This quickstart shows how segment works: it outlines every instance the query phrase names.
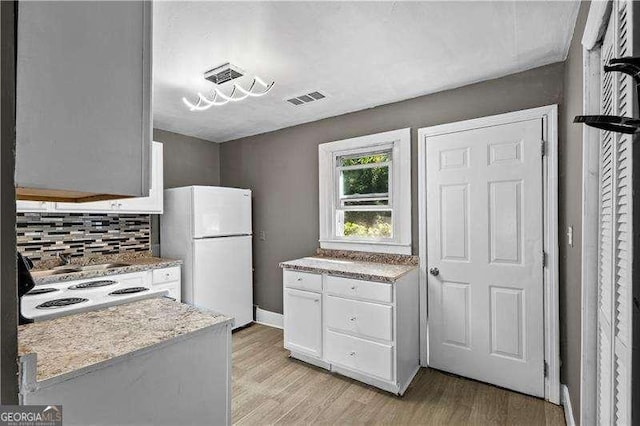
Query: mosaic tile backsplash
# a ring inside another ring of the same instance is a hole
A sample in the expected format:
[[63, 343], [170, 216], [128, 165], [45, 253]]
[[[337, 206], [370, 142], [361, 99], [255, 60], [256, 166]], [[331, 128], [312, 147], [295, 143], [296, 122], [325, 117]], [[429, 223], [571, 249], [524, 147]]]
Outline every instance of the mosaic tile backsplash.
[[58, 253], [68, 254], [74, 257], [102, 254], [113, 254], [132, 251], [139, 252], [150, 251], [150, 215], [126, 215], [99, 213], [18, 213], [16, 226], [18, 251], [35, 261], [46, 260], [57, 257]]

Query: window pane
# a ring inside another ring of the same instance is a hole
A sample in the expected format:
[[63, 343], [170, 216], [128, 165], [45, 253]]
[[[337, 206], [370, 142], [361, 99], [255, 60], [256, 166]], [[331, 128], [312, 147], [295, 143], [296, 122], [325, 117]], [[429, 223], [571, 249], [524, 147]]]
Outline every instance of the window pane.
[[368, 164], [382, 163], [390, 161], [391, 157], [390, 152], [381, 152], [383, 153], [369, 154], [370, 155], [346, 156], [340, 157], [339, 165], [344, 167], [346, 166], [350, 166]]
[[380, 167], [376, 167], [360, 169], [345, 170], [341, 171], [342, 191], [342, 196], [364, 195], [373, 194], [388, 194], [389, 190], [389, 169], [387, 165]]
[[392, 238], [391, 211], [343, 211], [344, 216], [343, 235], [346, 237]]

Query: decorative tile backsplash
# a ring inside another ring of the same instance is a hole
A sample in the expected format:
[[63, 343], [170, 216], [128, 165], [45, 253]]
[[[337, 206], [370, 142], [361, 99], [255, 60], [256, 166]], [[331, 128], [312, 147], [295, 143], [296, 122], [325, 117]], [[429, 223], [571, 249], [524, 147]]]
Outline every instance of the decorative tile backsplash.
[[68, 254], [75, 258], [94, 254], [112, 254], [131, 251], [139, 252], [150, 251], [150, 216], [133, 214], [127, 215], [100, 213], [18, 213], [16, 226], [18, 251], [36, 261], [45, 260], [57, 257], [58, 253]]

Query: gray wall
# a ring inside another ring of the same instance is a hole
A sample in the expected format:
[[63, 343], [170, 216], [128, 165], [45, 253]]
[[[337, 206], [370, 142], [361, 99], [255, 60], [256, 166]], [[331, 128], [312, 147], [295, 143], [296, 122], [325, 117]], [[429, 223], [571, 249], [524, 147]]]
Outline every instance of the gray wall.
[[[565, 62], [563, 100], [560, 110], [559, 131], [560, 138], [559, 155], [559, 176], [560, 180], [559, 197], [559, 208], [560, 276], [560, 322], [562, 367], [561, 368], [561, 382], [568, 386], [575, 420], [579, 425], [580, 405], [581, 324], [581, 293], [582, 195], [581, 191], [582, 181], [582, 138], [583, 126], [572, 123], [574, 116], [582, 114], [583, 102], [583, 58], [581, 41], [590, 3], [582, 3], [576, 25], [568, 56]], [[568, 225], [573, 227], [573, 247], [569, 247], [566, 233]]]
[[169, 188], [193, 185], [220, 185], [220, 151], [219, 144], [209, 141], [164, 130], [153, 129], [153, 141], [163, 143], [164, 167], [164, 187]]
[[318, 144], [325, 142], [407, 127], [412, 127], [412, 207], [413, 252], [418, 255], [417, 146], [417, 128], [558, 103], [562, 100], [564, 63], [557, 63], [524, 72], [455, 89], [301, 125], [221, 144], [221, 181], [224, 186], [250, 188], [253, 192], [253, 224], [254, 234], [265, 230], [266, 241], [254, 240], [254, 300], [261, 308], [282, 313], [282, 291], [281, 272], [278, 267], [278, 262], [312, 254], [318, 246]]
[[[218, 143], [159, 129], [153, 129], [153, 141], [163, 143], [164, 188], [169, 188], [193, 185], [204, 185], [215, 186], [220, 185], [220, 147]], [[152, 218], [151, 248], [155, 255], [160, 255], [159, 244], [159, 217], [155, 214]]]
[[17, 356], [17, 306], [16, 281], [15, 190], [14, 186], [15, 150], [15, 64], [14, 2], [0, 2], [0, 43], [1, 49], [0, 86], [0, 207], [0, 365], [0, 404], [18, 404]]

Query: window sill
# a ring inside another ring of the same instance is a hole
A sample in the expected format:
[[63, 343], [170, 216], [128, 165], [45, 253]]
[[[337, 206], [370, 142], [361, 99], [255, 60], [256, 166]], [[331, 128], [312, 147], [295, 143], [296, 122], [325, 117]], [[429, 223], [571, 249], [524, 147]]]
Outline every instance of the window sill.
[[324, 249], [343, 250], [360, 251], [376, 253], [412, 255], [412, 249], [411, 245], [396, 243], [371, 241], [371, 242], [337, 240], [336, 240], [320, 240], [320, 247]]

